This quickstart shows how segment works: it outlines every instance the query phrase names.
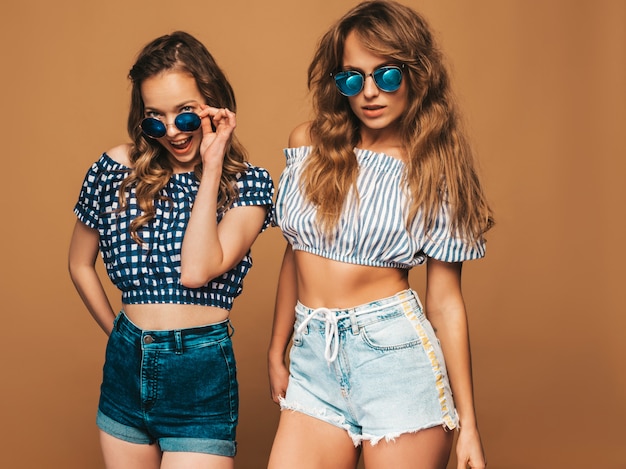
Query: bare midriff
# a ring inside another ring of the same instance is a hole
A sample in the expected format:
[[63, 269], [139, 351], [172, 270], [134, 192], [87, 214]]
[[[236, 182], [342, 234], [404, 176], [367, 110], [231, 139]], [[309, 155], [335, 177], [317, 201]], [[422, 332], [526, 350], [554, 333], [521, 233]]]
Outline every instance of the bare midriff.
[[169, 304], [126, 304], [122, 306], [126, 315], [135, 325], [144, 330], [170, 330], [191, 328], [221, 322], [228, 318], [229, 311], [216, 307], [193, 305]]
[[294, 251], [295, 261], [298, 274], [298, 300], [304, 305], [310, 308], [322, 308], [320, 307], [343, 309], [369, 303], [375, 300], [392, 296], [399, 292], [409, 288], [408, 277], [408, 270], [385, 267], [375, 267], [344, 263], [322, 257], [302, 251]]

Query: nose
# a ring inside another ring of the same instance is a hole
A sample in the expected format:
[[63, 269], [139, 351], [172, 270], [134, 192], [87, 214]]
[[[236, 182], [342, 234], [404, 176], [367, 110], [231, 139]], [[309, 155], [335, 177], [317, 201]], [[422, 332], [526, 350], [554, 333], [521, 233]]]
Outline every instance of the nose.
[[370, 75], [366, 76], [365, 79], [363, 87], [363, 92], [365, 97], [368, 98], [376, 97], [379, 93], [379, 90], [375, 83], [373, 78], [370, 73]]
[[180, 131], [177, 127], [173, 121], [169, 123], [163, 123], [166, 127], [166, 134], [169, 136], [173, 136], [179, 133]]

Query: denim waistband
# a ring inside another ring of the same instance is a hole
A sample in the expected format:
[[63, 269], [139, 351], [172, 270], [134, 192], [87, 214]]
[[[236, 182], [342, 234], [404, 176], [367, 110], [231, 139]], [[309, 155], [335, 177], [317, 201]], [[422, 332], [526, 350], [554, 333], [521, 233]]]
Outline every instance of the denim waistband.
[[358, 333], [360, 327], [366, 324], [368, 321], [367, 317], [371, 314], [408, 302], [413, 302], [415, 307], [423, 309], [416, 292], [411, 289], [407, 289], [392, 296], [373, 301], [369, 303], [346, 309], [331, 309], [323, 307], [314, 309], [309, 308], [298, 302], [296, 306], [296, 313], [304, 316], [304, 318], [298, 326], [296, 332], [300, 333], [314, 321], [320, 321], [324, 324], [326, 345], [324, 354], [326, 359], [329, 363], [334, 361], [338, 357], [340, 322], [349, 322], [349, 326], [354, 334]]
[[220, 341], [230, 337], [235, 332], [229, 319], [213, 324], [196, 327], [171, 330], [144, 330], [135, 325], [122, 310], [117, 316], [114, 323], [114, 329], [119, 332], [128, 340], [134, 342], [139, 339], [142, 349], [182, 352], [184, 348], [191, 348], [199, 346], [204, 346], [208, 343]]

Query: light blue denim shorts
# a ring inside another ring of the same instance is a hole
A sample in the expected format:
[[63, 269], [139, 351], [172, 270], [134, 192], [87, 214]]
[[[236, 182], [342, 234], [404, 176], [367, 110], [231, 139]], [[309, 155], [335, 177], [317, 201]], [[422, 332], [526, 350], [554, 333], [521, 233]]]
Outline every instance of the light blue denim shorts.
[[286, 396], [281, 401], [281, 409], [301, 412], [347, 430], [356, 447], [365, 439], [374, 445], [382, 439], [392, 440], [400, 435], [438, 426], [453, 430], [459, 425], [440, 345], [431, 325], [425, 315], [417, 294], [410, 289], [393, 296], [349, 309], [312, 309], [298, 303], [290, 359], [290, 375]]
[[97, 420], [98, 428], [119, 439], [138, 444], [158, 444], [162, 451], [204, 453], [232, 457], [236, 452], [235, 436], [238, 417], [238, 392], [235, 360], [231, 341], [232, 329], [229, 321], [188, 329], [165, 331], [149, 331], [138, 328], [122, 312], [117, 317], [107, 345]]

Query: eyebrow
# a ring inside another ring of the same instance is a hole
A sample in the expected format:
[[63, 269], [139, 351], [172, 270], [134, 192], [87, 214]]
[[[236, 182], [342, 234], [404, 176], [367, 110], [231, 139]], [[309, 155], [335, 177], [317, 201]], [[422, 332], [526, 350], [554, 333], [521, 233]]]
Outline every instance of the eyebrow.
[[[174, 109], [178, 109], [187, 106], [192, 105], [190, 104], [200, 105], [201, 103], [194, 99], [192, 99], [183, 102], [174, 106]], [[148, 106], [144, 104], [144, 110], [147, 111], [151, 111], [162, 112], [162, 110], [152, 106]]]
[[[378, 64], [373, 67], [372, 72], [377, 69], [381, 67], [388, 66], [392, 65], [395, 66], [399, 65], [399, 62], [391, 60], [387, 61], [385, 61]], [[341, 70], [345, 71], [352, 70], [356, 70], [364, 73], [364, 70], [362, 68], [354, 66], [347, 64], [349, 65], [343, 65], [341, 66]]]

